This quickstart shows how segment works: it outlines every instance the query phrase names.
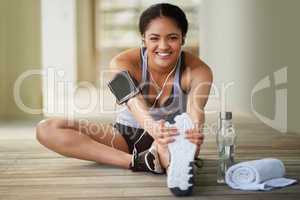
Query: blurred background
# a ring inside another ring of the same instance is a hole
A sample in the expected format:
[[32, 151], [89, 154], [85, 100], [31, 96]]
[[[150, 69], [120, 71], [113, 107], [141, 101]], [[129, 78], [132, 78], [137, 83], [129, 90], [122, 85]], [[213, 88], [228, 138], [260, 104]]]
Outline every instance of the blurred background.
[[[57, 116], [72, 118], [90, 118], [111, 123], [118, 108], [106, 86], [108, 65], [112, 57], [125, 49], [139, 47], [141, 43], [137, 25], [139, 16], [143, 9], [156, 2], [168, 2], [180, 6], [186, 13], [190, 24], [186, 42], [184, 48], [199, 56], [212, 68], [214, 75], [214, 84], [206, 109], [208, 118], [215, 119], [221, 109], [232, 111], [235, 118], [243, 117], [250, 121], [259, 121], [281, 132], [300, 133], [299, 112], [299, 62], [300, 42], [299, 14], [300, 0], [187, 0], [183, 1], [107, 0], [0, 0], [0, 137], [27, 137], [38, 121], [46, 117]], [[18, 134], [9, 135], [12, 128]], [[17, 132], [16, 127], [24, 127]]]

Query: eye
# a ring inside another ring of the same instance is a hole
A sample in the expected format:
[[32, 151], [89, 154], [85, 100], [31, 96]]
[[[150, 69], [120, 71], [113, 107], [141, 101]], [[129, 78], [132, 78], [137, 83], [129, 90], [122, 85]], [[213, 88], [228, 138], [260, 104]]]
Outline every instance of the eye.
[[157, 41], [159, 39], [156, 37], [150, 37], [150, 40], [153, 41]]
[[177, 40], [179, 38], [176, 36], [171, 36], [170, 39], [173, 40]]

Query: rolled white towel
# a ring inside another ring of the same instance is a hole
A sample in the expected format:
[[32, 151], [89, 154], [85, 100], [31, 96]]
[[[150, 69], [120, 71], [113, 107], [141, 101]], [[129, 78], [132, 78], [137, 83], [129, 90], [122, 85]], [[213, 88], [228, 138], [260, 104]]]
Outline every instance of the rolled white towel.
[[297, 180], [284, 178], [283, 177], [285, 174], [285, 169], [284, 164], [280, 160], [272, 158], [265, 158], [265, 159], [242, 162], [238, 164], [231, 166], [227, 171], [225, 177], [226, 182], [230, 187], [234, 189], [249, 190], [270, 190], [276, 187], [284, 187], [292, 184], [298, 181]]

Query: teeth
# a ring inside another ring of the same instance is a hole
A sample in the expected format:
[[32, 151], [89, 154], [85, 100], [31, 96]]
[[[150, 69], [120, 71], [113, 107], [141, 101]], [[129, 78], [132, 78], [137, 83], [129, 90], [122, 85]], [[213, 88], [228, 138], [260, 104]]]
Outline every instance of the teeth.
[[158, 53], [159, 56], [168, 56], [172, 53]]

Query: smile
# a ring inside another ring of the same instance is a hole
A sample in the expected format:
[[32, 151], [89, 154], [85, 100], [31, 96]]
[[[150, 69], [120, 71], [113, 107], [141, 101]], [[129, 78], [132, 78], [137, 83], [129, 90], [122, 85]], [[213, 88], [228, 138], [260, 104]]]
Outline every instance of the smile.
[[169, 52], [157, 52], [156, 55], [157, 55], [161, 58], [167, 58], [173, 53]]

